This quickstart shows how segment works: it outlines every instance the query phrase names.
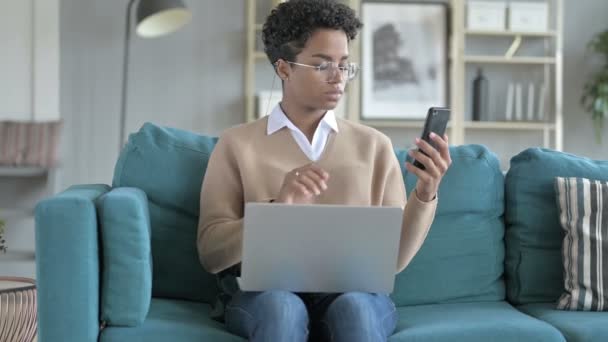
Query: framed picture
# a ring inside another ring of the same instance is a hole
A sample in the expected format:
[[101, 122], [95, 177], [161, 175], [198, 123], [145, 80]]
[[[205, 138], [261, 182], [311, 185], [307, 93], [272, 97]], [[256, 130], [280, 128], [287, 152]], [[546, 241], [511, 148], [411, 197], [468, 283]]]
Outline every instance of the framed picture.
[[361, 118], [365, 120], [386, 119], [424, 119], [430, 106], [447, 106], [448, 98], [448, 8], [446, 3], [384, 1], [386, 2], [363, 2], [361, 18], [364, 23], [362, 34], [361, 51], [362, 76], [361, 83]]

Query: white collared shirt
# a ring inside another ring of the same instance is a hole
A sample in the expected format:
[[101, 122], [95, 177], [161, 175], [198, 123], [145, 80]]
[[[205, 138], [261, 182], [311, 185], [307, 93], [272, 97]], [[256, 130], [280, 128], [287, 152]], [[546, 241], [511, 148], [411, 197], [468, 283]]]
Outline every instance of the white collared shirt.
[[279, 104], [277, 105], [269, 115], [267, 127], [267, 135], [270, 135], [285, 127], [289, 128], [293, 137], [301, 149], [308, 157], [312, 161], [317, 161], [322, 154], [326, 145], [329, 136], [332, 130], [338, 133], [338, 127], [334, 112], [332, 110], [328, 110], [319, 124], [313, 136], [312, 143], [308, 141], [308, 139], [304, 133], [296, 126], [292, 123], [283, 111]]

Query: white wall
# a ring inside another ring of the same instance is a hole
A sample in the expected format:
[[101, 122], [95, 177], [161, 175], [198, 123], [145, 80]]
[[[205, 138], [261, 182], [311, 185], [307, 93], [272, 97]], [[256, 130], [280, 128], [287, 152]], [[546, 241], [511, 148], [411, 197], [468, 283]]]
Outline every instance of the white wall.
[[34, 73], [33, 77], [34, 81], [33, 96], [33, 108], [34, 118], [39, 121], [54, 120], [60, 119], [59, 96], [60, 89], [59, 68], [60, 49], [59, 42], [59, 0], [34, 0], [34, 7], [33, 15], [34, 39], [33, 50], [34, 58], [33, 69]]
[[18, 1], [0, 0], [0, 40], [1, 44], [0, 65], [0, 120], [33, 120], [42, 121], [59, 119], [60, 115], [59, 106], [59, 0], [24, 0]]
[[0, 7], [5, 8], [0, 15], [0, 42], [2, 42], [2, 52], [0, 56], [0, 89], [0, 118], [5, 119], [21, 120], [30, 119], [33, 107], [31, 97], [32, 83], [31, 79], [32, 73], [32, 33], [33, 29], [31, 21], [32, 7], [30, 1], [20, 1], [0, 0]]
[[[153, 39], [132, 38], [129, 80], [127, 132], [137, 131], [147, 121], [216, 135], [225, 128], [240, 122], [244, 116], [243, 86], [245, 37], [244, 32], [244, 0], [186, 0], [187, 5], [193, 12], [193, 20], [181, 30], [171, 35]], [[61, 5], [61, 107], [64, 115], [67, 133], [65, 137], [63, 184], [86, 183], [110, 183], [118, 154], [121, 74], [125, 15], [128, 0], [62, 0]]]
[[608, 10], [608, 0], [586, 0], [574, 1], [566, 0], [566, 14], [564, 42], [564, 80], [565, 84], [564, 99], [564, 149], [569, 152], [586, 156], [597, 159], [608, 160], [608, 119], [604, 124], [602, 144], [598, 144], [595, 140], [595, 132], [590, 114], [584, 111], [579, 102], [582, 92], [583, 86], [594, 72], [598, 70], [597, 59], [590, 58], [586, 48], [588, 43], [596, 33], [608, 30], [608, 21], [606, 17]]

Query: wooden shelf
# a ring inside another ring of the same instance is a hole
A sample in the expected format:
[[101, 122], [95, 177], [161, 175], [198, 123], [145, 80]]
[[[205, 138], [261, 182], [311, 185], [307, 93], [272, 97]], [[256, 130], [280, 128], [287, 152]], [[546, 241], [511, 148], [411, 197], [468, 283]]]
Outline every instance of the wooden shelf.
[[479, 36], [502, 37], [512, 37], [516, 36], [529, 37], [551, 38], [556, 36], [556, 31], [538, 32], [530, 32], [502, 31], [480, 30], [465, 30], [465, 35]]
[[424, 124], [424, 121], [418, 120], [404, 121], [406, 120], [368, 120], [360, 119], [359, 123], [369, 126], [379, 128], [389, 128], [393, 127], [408, 128], [422, 128]]
[[466, 121], [463, 126], [468, 129], [477, 129], [500, 130], [543, 130], [550, 129], [550, 130], [555, 128], [555, 124], [550, 123], [536, 122], [512, 121]]
[[[511, 139], [519, 139], [518, 134], [535, 135], [542, 137], [542, 147], [551, 148], [559, 151], [563, 149], [563, 104], [561, 100], [564, 90], [563, 64], [564, 0], [546, 0], [550, 8], [549, 19], [553, 26], [545, 28], [541, 32], [523, 29], [518, 31], [504, 28], [495, 30], [487, 29], [469, 29], [466, 25], [468, 0], [449, 0], [451, 7], [451, 26], [450, 55], [451, 59], [450, 82], [450, 106], [453, 112], [454, 128], [450, 140], [456, 144], [463, 144], [468, 141], [467, 136], [482, 133], [496, 134], [501, 133], [505, 136], [498, 138], [507, 146]], [[515, 121], [473, 121], [465, 115], [471, 105], [470, 82], [469, 78], [471, 69], [479, 66], [494, 68], [497, 73], [493, 77], [509, 82], [511, 68], [538, 69], [539, 75], [522, 75], [522, 81], [528, 78], [530, 82], [538, 82], [540, 76], [547, 85], [547, 102], [545, 108], [551, 108], [551, 115], [541, 121], [525, 121], [527, 116]], [[533, 43], [539, 47], [538, 53], [533, 54], [517, 53], [524, 41]], [[498, 46], [485, 46], [485, 40], [493, 40], [502, 43], [512, 41], [508, 49], [504, 50]], [[518, 153], [509, 147], [503, 153]], [[483, 46], [486, 51], [474, 50]]]
[[[377, 128], [417, 128], [422, 129], [424, 125], [424, 120], [395, 120], [397, 119], [389, 120], [368, 120], [360, 119], [359, 123], [369, 126]], [[448, 129], [451, 128], [451, 124], [452, 123], [448, 122]]]
[[35, 208], [0, 208], [0, 215], [3, 219], [7, 219], [26, 218], [34, 216], [35, 212]]
[[545, 57], [515, 57], [509, 58], [501, 56], [465, 56], [464, 59], [465, 63], [493, 64], [519, 64], [523, 65], [528, 64], [535, 64], [542, 65], [555, 64], [556, 62], [555, 58]]
[[48, 173], [49, 170], [44, 168], [38, 167], [14, 167], [0, 166], [0, 177], [33, 177], [42, 176]]
[[[554, 129], [555, 125], [550, 123], [536, 122], [512, 121], [466, 121], [463, 128], [478, 129], [503, 130], [537, 130]], [[424, 121], [418, 120], [413, 120], [409, 121], [403, 120], [402, 121], [396, 120], [360, 120], [359, 122], [366, 125], [378, 128], [418, 128], [422, 129], [424, 125]], [[448, 129], [451, 128], [451, 123], [448, 123]]]

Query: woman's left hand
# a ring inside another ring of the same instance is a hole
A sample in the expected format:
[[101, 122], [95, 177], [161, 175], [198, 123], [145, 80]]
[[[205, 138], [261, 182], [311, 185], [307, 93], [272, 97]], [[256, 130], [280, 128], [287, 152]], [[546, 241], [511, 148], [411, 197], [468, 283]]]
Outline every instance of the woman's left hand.
[[430, 137], [436, 145], [437, 149], [433, 148], [429, 143], [416, 137], [416, 144], [426, 155], [417, 150], [411, 149], [408, 154], [425, 166], [425, 171], [406, 161], [406, 169], [417, 176], [418, 180], [416, 186], [416, 194], [420, 200], [425, 202], [432, 201], [436, 196], [440, 182], [450, 166], [452, 162], [449, 151], [448, 138], [447, 133], [443, 138], [431, 132]]

